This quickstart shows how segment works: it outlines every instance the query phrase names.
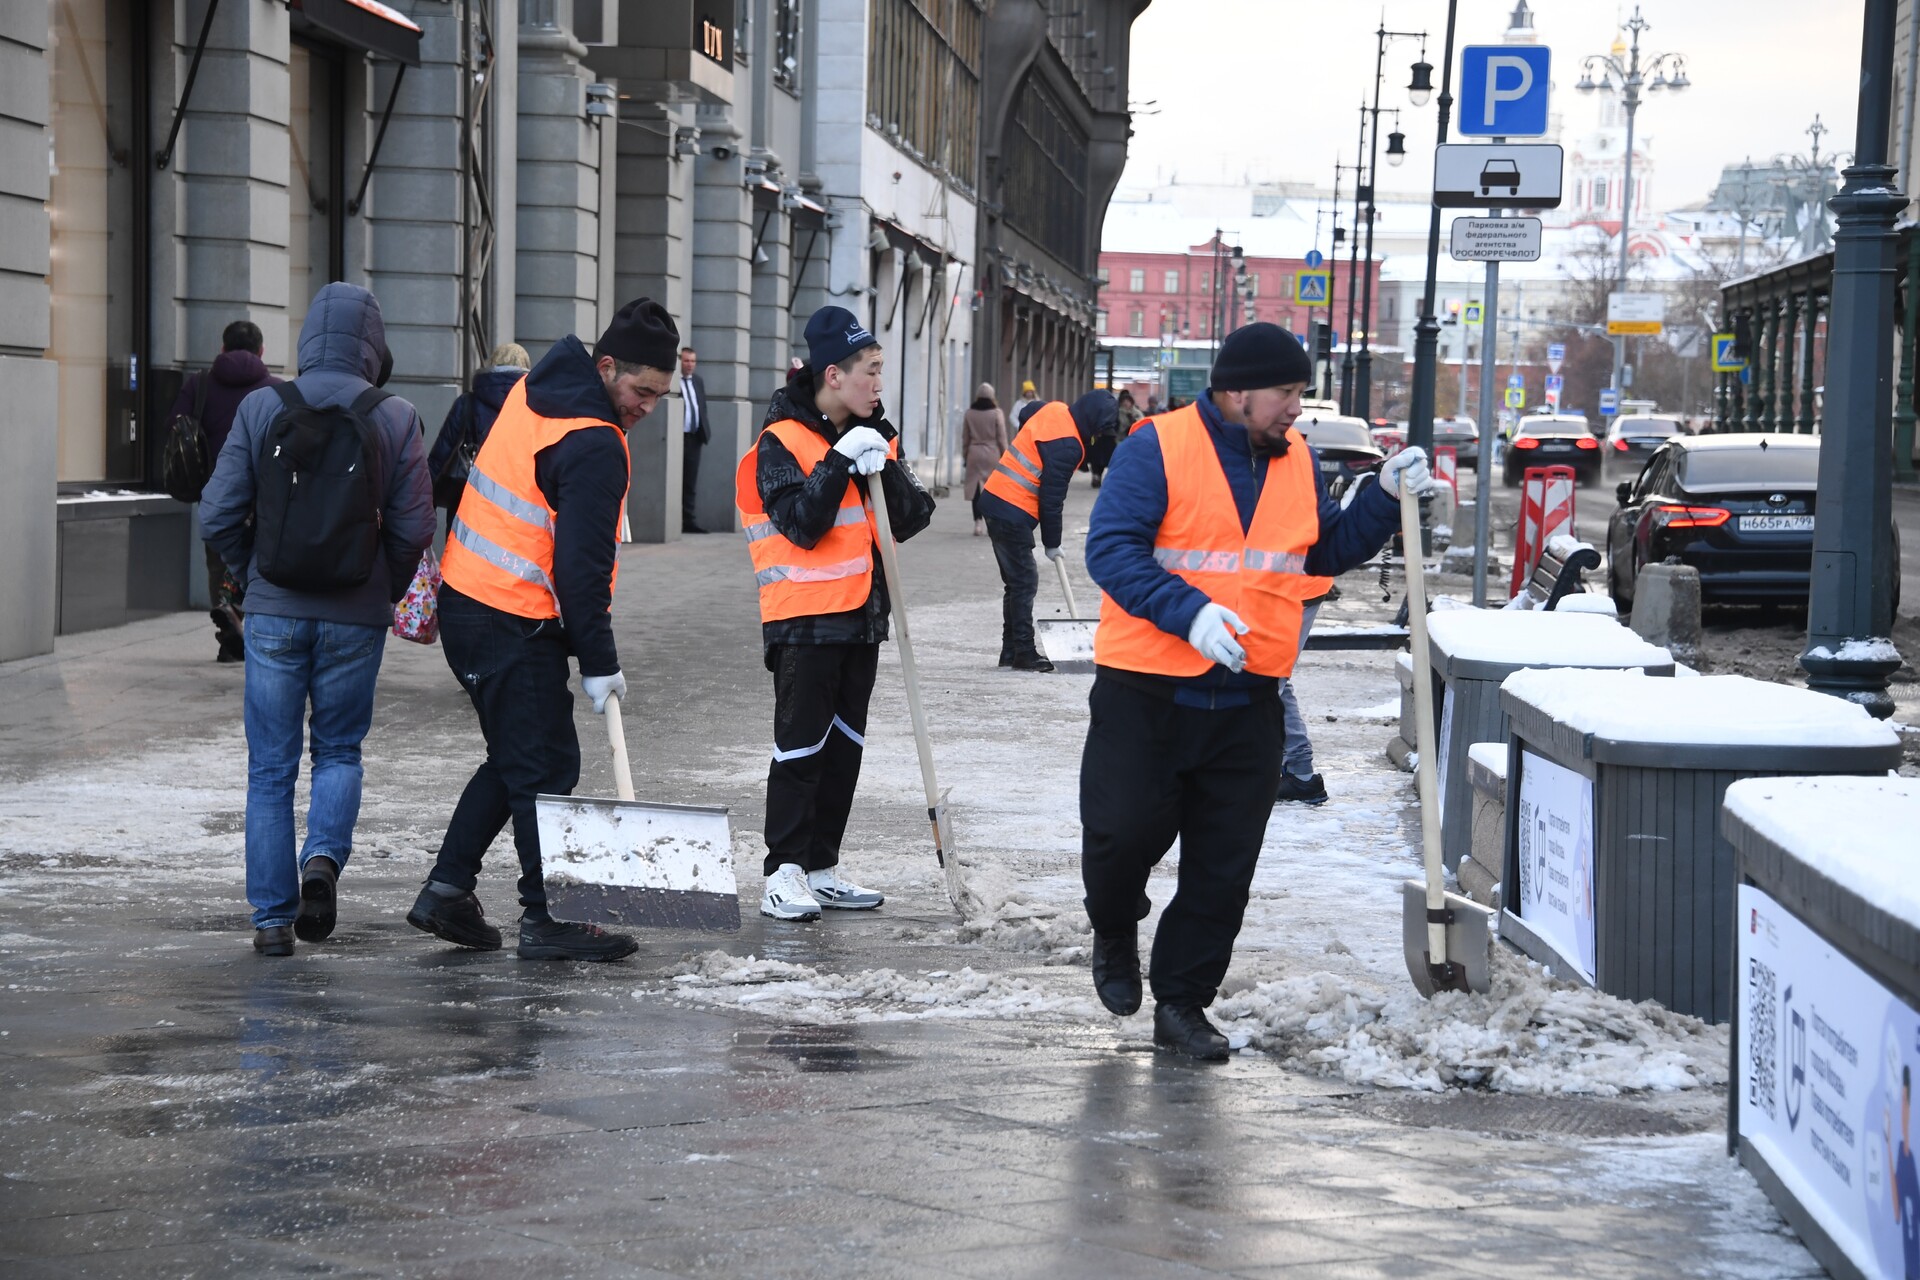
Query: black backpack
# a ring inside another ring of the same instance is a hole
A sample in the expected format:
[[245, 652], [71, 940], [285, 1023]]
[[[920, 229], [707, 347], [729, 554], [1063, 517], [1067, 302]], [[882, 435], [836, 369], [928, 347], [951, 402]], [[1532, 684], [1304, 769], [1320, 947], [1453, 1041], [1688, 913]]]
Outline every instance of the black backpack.
[[285, 588], [309, 592], [333, 591], [359, 586], [370, 578], [380, 544], [382, 506], [377, 430], [370, 414], [390, 393], [371, 386], [346, 407], [308, 405], [291, 381], [275, 387], [284, 407], [267, 427], [258, 462], [255, 507], [255, 564], [263, 579]]
[[216, 460], [209, 457], [203, 423], [211, 373], [198, 373], [192, 412], [176, 416], [170, 425], [162, 456], [162, 484], [167, 493], [178, 501], [192, 503], [199, 501]]

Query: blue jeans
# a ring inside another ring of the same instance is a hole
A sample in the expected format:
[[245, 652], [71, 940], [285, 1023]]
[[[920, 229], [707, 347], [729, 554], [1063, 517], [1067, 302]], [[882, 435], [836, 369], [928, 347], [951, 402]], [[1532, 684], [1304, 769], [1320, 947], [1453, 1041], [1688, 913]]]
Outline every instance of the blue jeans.
[[[1279, 684], [1285, 730], [1283, 768], [1286, 773], [1303, 780], [1313, 776], [1313, 746], [1290, 678], [1283, 678]], [[1299, 651], [1303, 651], [1321, 602], [1317, 601], [1304, 607], [1299, 636]]]
[[[245, 839], [247, 891], [256, 929], [291, 924], [298, 910], [300, 868], [316, 854], [325, 855], [343, 869], [349, 857], [362, 791], [361, 743], [370, 726], [375, 686], [387, 628], [263, 615], [249, 612], [244, 619], [246, 650], [244, 721], [249, 753]], [[311, 705], [311, 791], [304, 848], [295, 862], [294, 793], [309, 701]]]

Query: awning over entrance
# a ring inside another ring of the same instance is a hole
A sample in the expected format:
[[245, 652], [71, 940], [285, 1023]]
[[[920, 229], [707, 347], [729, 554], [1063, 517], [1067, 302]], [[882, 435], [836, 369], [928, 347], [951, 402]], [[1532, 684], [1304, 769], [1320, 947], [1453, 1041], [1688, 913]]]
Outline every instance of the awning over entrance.
[[397, 10], [377, 0], [288, 0], [292, 31], [329, 40], [410, 66], [420, 65], [421, 28]]

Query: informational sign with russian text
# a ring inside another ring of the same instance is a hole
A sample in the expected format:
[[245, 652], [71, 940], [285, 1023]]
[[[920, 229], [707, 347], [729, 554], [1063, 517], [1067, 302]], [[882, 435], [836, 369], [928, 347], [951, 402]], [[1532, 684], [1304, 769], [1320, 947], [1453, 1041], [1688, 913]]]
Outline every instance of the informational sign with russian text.
[[1519, 804], [1516, 827], [1519, 880], [1519, 915], [1536, 935], [1553, 949], [1591, 983], [1595, 970], [1593, 859], [1593, 780], [1524, 748], [1521, 753]]
[[1912, 1079], [1920, 1065], [1920, 1015], [1761, 889], [1742, 883], [1737, 894], [1738, 1105], [1740, 1137], [1763, 1157], [1788, 1191], [1865, 1275], [1891, 1278], [1920, 1274], [1920, 1173], [1916, 1172]]

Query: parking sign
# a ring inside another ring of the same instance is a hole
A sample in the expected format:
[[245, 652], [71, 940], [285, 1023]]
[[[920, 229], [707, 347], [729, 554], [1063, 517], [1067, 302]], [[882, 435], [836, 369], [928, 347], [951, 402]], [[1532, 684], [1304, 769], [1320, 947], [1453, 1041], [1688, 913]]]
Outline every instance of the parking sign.
[[1550, 82], [1550, 50], [1544, 46], [1474, 45], [1463, 49], [1458, 131], [1465, 136], [1536, 137], [1547, 132]]

